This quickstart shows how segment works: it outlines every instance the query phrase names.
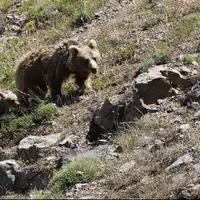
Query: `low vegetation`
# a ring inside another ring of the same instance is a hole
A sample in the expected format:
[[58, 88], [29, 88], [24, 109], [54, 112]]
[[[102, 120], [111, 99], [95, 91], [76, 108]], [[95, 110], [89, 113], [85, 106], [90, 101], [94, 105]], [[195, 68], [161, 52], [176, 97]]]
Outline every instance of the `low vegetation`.
[[3, 140], [12, 139], [13, 137], [20, 138], [23, 133], [28, 129], [32, 128], [40, 124], [46, 120], [50, 120], [51, 118], [57, 114], [57, 108], [52, 104], [41, 104], [36, 108], [35, 108], [28, 110], [10, 113], [1, 117], [0, 133]]

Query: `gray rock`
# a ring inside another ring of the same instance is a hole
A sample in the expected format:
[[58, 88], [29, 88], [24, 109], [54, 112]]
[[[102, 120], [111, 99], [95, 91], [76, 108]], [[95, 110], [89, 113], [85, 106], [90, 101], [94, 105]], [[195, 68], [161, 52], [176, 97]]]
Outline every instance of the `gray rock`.
[[194, 58], [200, 57], [200, 54], [198, 53], [194, 53], [196, 54], [183, 54], [179, 56], [179, 60], [183, 62], [188, 60], [192, 60]]
[[156, 103], [158, 99], [162, 99], [173, 95], [171, 88], [170, 82], [168, 81], [166, 77], [161, 74], [160, 71], [152, 70], [147, 73], [140, 74], [135, 80], [135, 86], [138, 91], [139, 95], [143, 100], [145, 104], [151, 104]]
[[199, 199], [200, 197], [200, 184], [198, 183], [194, 184], [190, 184], [187, 186], [181, 191], [177, 194], [176, 198], [179, 199]]
[[35, 188], [39, 189], [43, 189], [48, 183], [50, 179], [51, 174], [46, 170], [43, 172], [39, 170], [30, 169], [30, 170], [25, 167], [24, 164], [19, 162], [20, 161], [12, 160], [3, 160], [5, 161], [0, 161], [0, 175], [1, 179], [0, 184], [0, 195], [4, 194], [8, 191], [17, 191], [24, 192], [27, 190]]
[[184, 132], [190, 129], [190, 124], [182, 124], [181, 126], [180, 124], [179, 131]]
[[200, 119], [200, 110], [198, 110], [194, 115], [195, 119]]
[[159, 150], [164, 147], [164, 142], [160, 141], [162, 140], [157, 139], [153, 142], [155, 143], [149, 147], [150, 152], [154, 152], [158, 150]]
[[87, 135], [87, 139], [91, 142], [95, 141], [100, 138], [102, 139], [102, 137], [112, 135], [113, 132], [117, 130], [122, 129], [127, 125], [128, 127], [128, 122], [132, 122], [134, 119], [139, 118], [145, 113], [147, 113], [147, 109], [148, 108], [144, 107], [144, 103], [140, 100], [138, 95], [136, 91], [131, 89], [125, 92], [125, 94], [117, 95], [111, 98], [106, 100], [103, 104], [94, 114], [90, 127], [89, 131]]
[[0, 161], [9, 159], [7, 154], [0, 146]]
[[18, 146], [17, 153], [18, 151], [18, 156], [25, 160], [36, 160], [40, 155], [41, 152], [42, 154], [42, 150], [47, 150], [57, 143], [60, 138], [61, 134], [50, 134], [52, 135], [40, 136], [29, 136], [21, 140]]
[[132, 161], [127, 163], [126, 163], [122, 165], [119, 169], [119, 172], [123, 173], [128, 171], [134, 167], [136, 163], [134, 162], [136, 161]]
[[174, 168], [184, 165], [191, 163], [193, 161], [193, 157], [188, 153], [185, 154], [177, 159], [177, 160], [168, 167], [164, 170], [167, 171], [168, 171]]
[[184, 66], [183, 65], [180, 69], [180, 73], [183, 75], [188, 75], [192, 72], [191, 71], [188, 67]]
[[62, 160], [62, 165], [64, 166], [68, 163], [74, 160], [74, 159], [88, 157], [100, 157], [109, 159], [113, 159], [117, 157], [118, 157], [118, 145], [114, 145], [104, 144], [106, 145], [102, 145], [93, 147], [81, 148], [73, 149], [65, 154], [63, 155]]
[[200, 103], [200, 81], [198, 82], [194, 85], [187, 91], [185, 95], [186, 95], [186, 98], [184, 103], [189, 107], [191, 107], [191, 104], [194, 102]]
[[78, 141], [79, 137], [75, 135], [68, 135], [70, 136], [66, 136], [64, 140], [62, 140], [59, 144], [59, 146], [64, 146], [68, 148], [77, 148], [78, 146]]

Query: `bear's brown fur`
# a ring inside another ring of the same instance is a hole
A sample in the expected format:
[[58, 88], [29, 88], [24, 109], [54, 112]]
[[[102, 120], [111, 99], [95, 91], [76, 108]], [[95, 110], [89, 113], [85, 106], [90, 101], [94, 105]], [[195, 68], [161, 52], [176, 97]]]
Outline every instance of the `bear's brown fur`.
[[12, 108], [17, 108], [15, 107], [19, 106], [19, 101], [18, 103], [17, 97], [13, 92], [9, 91], [0, 91], [0, 114], [3, 114], [7, 112]]
[[28, 103], [28, 97], [34, 95], [42, 99], [44, 98], [46, 94], [49, 86], [51, 93], [52, 102], [56, 103], [59, 97], [61, 97], [61, 87], [64, 80], [68, 78], [71, 74], [75, 74], [76, 84], [84, 91], [93, 91], [90, 78], [91, 73], [95, 74], [98, 70], [97, 62], [100, 58], [100, 54], [97, 48], [96, 41], [90, 40], [88, 45], [81, 44], [76, 41], [71, 40], [69, 41], [65, 41], [56, 47], [42, 48], [34, 52], [30, 52], [17, 66], [15, 76], [16, 86], [18, 90], [17, 95], [19, 100], [21, 104]]

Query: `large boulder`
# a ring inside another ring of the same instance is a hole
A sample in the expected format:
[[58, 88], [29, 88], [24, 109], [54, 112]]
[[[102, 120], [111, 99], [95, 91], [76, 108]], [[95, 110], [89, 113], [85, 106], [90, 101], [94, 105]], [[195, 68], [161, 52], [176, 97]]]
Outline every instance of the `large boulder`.
[[178, 94], [178, 88], [186, 88], [191, 84], [189, 76], [185, 76], [181, 74], [178, 70], [169, 68], [166, 66], [157, 66], [152, 68], [146, 73], [140, 74], [130, 85], [124, 93], [115, 96], [105, 100], [105, 101], [97, 110], [94, 114], [87, 137], [90, 142], [92, 142], [106, 135], [106, 138], [111, 132], [111, 134], [117, 130], [126, 126], [130, 122], [131, 124], [134, 120], [139, 118], [148, 112], [154, 112], [158, 111], [157, 106], [150, 107], [153, 104], [158, 104], [158, 100]]
[[172, 96], [176, 94], [174, 89], [179, 87], [184, 88], [185, 88], [191, 85], [190, 80], [188, 77], [182, 75], [177, 69], [173, 69], [169, 68], [166, 66], [157, 66], [153, 68], [150, 68], [147, 72], [139, 75], [135, 80], [135, 87], [138, 91], [140, 98], [142, 98], [145, 104], [150, 104], [157, 103], [157, 100]]
[[8, 160], [0, 161], [0, 175], [1, 179], [0, 184], [0, 195], [2, 195], [6, 193], [6, 191], [16, 191], [25, 192], [26, 190], [38, 188], [36, 189], [43, 189], [48, 184], [51, 175], [48, 170], [42, 171], [39, 168], [38, 170], [26, 168], [24, 164], [17, 161], [13, 159], [14, 160]]
[[50, 134], [52, 135], [40, 136], [29, 136], [21, 140], [18, 146], [17, 153], [18, 151], [18, 156], [25, 160], [33, 161], [42, 156], [42, 152], [43, 154], [46, 150], [47, 151], [59, 141], [61, 134]]
[[105, 134], [118, 130], [119, 124], [121, 121], [126, 122], [131, 121], [136, 118], [140, 118], [144, 113], [147, 113], [147, 107], [146, 109], [144, 105], [143, 107], [143, 103], [139, 98], [137, 92], [134, 90], [129, 89], [127, 93], [115, 96], [106, 100], [105, 101], [101, 107], [94, 113], [93, 119], [91, 123], [89, 131], [87, 135], [87, 139], [91, 142], [92, 142], [100, 138]]

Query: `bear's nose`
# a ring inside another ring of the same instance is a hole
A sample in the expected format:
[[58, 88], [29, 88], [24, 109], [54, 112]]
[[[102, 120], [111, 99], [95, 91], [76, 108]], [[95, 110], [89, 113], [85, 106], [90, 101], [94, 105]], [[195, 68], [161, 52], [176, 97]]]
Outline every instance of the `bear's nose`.
[[91, 71], [94, 75], [95, 74], [97, 73], [97, 69], [96, 68], [92, 68]]

